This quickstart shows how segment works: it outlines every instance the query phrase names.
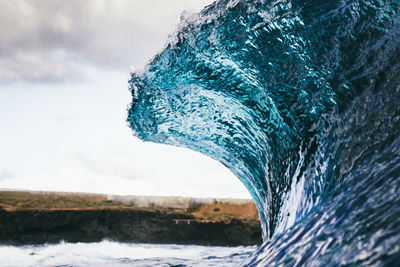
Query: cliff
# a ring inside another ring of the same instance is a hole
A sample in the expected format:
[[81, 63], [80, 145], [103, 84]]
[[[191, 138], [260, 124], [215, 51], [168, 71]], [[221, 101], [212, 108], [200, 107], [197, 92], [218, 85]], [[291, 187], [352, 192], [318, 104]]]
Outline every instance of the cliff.
[[101, 195], [35, 193], [6, 191], [0, 193], [0, 243], [17, 245], [28, 244], [56, 243], [62, 240], [69, 242], [94, 242], [106, 239], [123, 242], [188, 244], [230, 246], [261, 244], [261, 237], [260, 224], [257, 218], [255, 207], [253, 203], [241, 204], [217, 203], [197, 206], [190, 209], [183, 209], [160, 207], [145, 208], [107, 201], [106, 197]]

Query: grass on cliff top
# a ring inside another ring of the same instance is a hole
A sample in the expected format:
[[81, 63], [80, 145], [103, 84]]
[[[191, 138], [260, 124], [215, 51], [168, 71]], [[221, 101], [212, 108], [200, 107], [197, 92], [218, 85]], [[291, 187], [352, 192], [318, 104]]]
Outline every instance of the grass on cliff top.
[[169, 213], [182, 213], [190, 215], [197, 219], [202, 220], [221, 221], [228, 222], [233, 219], [243, 219], [258, 220], [257, 210], [254, 203], [242, 204], [218, 204], [203, 205], [189, 210], [179, 209], [172, 209], [156, 207], [151, 207], [147, 208], [137, 207], [116, 202], [108, 201], [106, 195], [94, 194], [62, 193], [18, 191], [0, 191], [0, 207], [7, 211], [30, 210], [84, 210], [88, 209], [92, 210], [101, 209], [128, 209], [132, 210], [163, 211]]
[[108, 202], [106, 197], [104, 195], [86, 194], [71, 194], [49, 193], [41, 193], [18, 191], [0, 191], [0, 205], [9, 210], [38, 209], [38, 210], [57, 209], [86, 209], [90, 208], [113, 207], [122, 206], [120, 204]]

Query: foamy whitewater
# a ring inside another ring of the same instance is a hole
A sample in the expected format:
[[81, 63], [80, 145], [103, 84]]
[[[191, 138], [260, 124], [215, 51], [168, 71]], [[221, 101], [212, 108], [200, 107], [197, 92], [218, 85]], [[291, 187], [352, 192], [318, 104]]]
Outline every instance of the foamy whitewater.
[[297, 1], [221, 0], [207, 7], [196, 16], [186, 18], [172, 41], [152, 60], [144, 71], [132, 74], [130, 82], [132, 101], [127, 119], [135, 135], [143, 140], [190, 148], [220, 161], [240, 179], [250, 192], [258, 208], [263, 230], [264, 244], [245, 261], [244, 265], [330, 266], [347, 265], [390, 266], [400, 263], [400, 0]]
[[62, 266], [95, 266], [99, 267], [106, 266], [204, 266], [234, 266], [244, 261], [256, 247], [212, 247], [188, 245], [166, 245], [144, 244], [134, 244], [103, 241], [96, 243], [64, 243], [49, 245], [21, 246], [20, 247], [10, 246], [0, 246], [0, 266], [18, 267], [37, 266], [45, 267]]

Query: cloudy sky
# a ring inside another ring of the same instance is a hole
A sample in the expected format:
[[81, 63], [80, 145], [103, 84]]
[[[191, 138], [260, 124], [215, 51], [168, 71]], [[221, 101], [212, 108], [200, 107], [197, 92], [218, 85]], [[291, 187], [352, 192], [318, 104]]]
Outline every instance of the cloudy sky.
[[127, 82], [131, 68], [142, 68], [165, 44], [168, 38], [177, 28], [183, 11], [188, 16], [213, 1], [210, 0], [48, 0], [0, 0], [0, 188], [148, 195], [176, 195], [206, 197], [250, 197], [243, 185], [221, 164], [198, 153], [185, 149], [162, 145], [142, 142], [133, 136], [126, 124], [126, 110], [130, 100]]

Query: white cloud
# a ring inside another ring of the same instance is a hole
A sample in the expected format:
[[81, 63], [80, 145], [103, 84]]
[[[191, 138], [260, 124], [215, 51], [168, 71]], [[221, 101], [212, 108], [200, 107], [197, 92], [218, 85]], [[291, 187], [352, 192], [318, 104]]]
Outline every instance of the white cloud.
[[11, 171], [4, 169], [0, 169], [0, 181], [7, 179], [13, 179], [15, 177], [13, 173]]
[[[219, 166], [213, 171], [208, 171], [200, 170], [192, 163], [184, 169], [178, 162], [172, 163], [169, 159], [163, 159], [170, 165], [169, 167], [161, 166], [154, 166], [155, 171], [154, 175], [148, 177], [132, 179], [120, 177], [118, 168], [113, 172], [108, 173], [93, 171], [84, 167], [65, 167], [61, 169], [50, 172], [44, 168], [41, 172], [34, 172], [24, 171], [13, 177], [8, 176], [0, 180], [0, 188], [45, 191], [78, 192], [85, 192], [109, 194], [136, 195], [182, 196], [197, 197], [229, 197], [250, 198], [249, 194], [235, 177]], [[194, 152], [188, 152], [183, 156], [194, 159], [197, 157]], [[211, 166], [218, 163], [203, 159], [204, 164]], [[158, 158], [151, 162], [158, 164]], [[173, 154], [178, 161], [181, 158]], [[137, 173], [133, 168], [132, 173]]]
[[145, 143], [132, 136], [131, 131], [126, 124], [126, 106], [130, 99], [130, 94], [127, 87], [124, 73], [107, 72], [102, 70], [94, 71], [89, 72], [93, 80], [73, 86], [66, 84], [58, 86], [56, 91], [51, 84], [35, 84], [26, 90], [17, 89], [22, 85], [5, 86], [0, 92], [0, 124], [3, 128], [0, 132], [0, 169], [6, 169], [14, 175], [0, 181], [0, 188], [68, 191], [147, 195], [177, 195], [207, 197], [250, 197], [245, 188], [233, 174], [219, 163], [199, 153], [186, 149], [151, 143]]
[[110, 177], [115, 176], [125, 179], [137, 179], [150, 178], [154, 175], [150, 168], [145, 168], [136, 160], [130, 155], [112, 154], [108, 151], [100, 151], [102, 152], [97, 152], [79, 153], [77, 156], [79, 161], [91, 172], [98, 175], [106, 176]]
[[[0, 91], [0, 148], [0, 188], [148, 195], [175, 195], [209, 197], [249, 197], [248, 192], [233, 174], [219, 163], [205, 156], [190, 150], [163, 145], [142, 142], [132, 136], [126, 124], [126, 108], [131, 98], [127, 84], [130, 64], [139, 67], [163, 47], [169, 33], [173, 32], [182, 11], [188, 8], [197, 10], [213, 0], [90, 0], [86, 1], [70, 0], [22, 0], [16, 1], [0, 0], [0, 81], [3, 85]], [[48, 82], [59, 82], [56, 86]]]

